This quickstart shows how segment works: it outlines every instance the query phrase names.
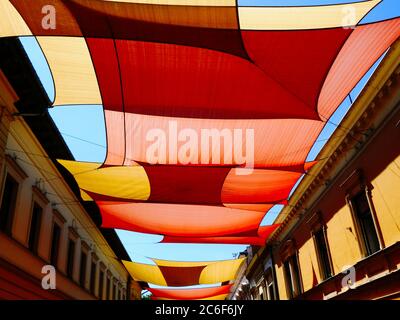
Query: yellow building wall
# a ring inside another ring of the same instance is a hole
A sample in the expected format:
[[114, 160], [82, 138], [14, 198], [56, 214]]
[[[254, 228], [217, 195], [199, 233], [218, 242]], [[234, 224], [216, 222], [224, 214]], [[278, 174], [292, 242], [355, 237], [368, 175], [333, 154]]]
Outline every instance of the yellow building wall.
[[387, 166], [372, 182], [373, 189], [372, 192], [372, 199], [377, 215], [379, 225], [381, 229], [384, 242], [386, 247], [391, 245], [396, 242], [400, 241], [400, 154], [396, 159]]
[[[397, 146], [392, 145], [395, 141], [399, 141], [397, 137], [399, 132], [395, 125], [399, 117], [394, 117], [391, 123], [387, 124], [371, 143], [363, 150], [358, 158], [344, 171], [327, 192], [318, 201], [312, 211], [320, 213], [322, 221], [326, 226], [326, 234], [332, 262], [333, 271], [335, 275], [356, 264], [364, 258], [360, 248], [358, 235], [354, 223], [351, 210], [346, 201], [347, 188], [340, 185], [356, 170], [361, 169], [365, 175], [366, 182], [371, 192], [373, 208], [376, 212], [377, 220], [384, 242], [384, 247], [386, 248], [400, 241], [400, 157]], [[312, 226], [305, 218], [297, 227], [289, 238], [294, 241], [298, 256], [303, 293], [321, 283], [320, 273], [315, 245], [311, 234]], [[276, 272], [280, 298], [287, 299], [286, 287], [281, 256], [282, 247], [275, 254]]]
[[351, 266], [362, 258], [357, 239], [355, 227], [352, 218], [350, 209], [346, 204], [336, 212], [326, 224], [327, 228], [326, 233], [331, 255], [334, 274], [340, 273], [347, 266]]
[[285, 281], [283, 269], [283, 265], [281, 264], [277, 264], [276, 267], [276, 279], [279, 296], [280, 299], [283, 300], [287, 300], [288, 298], [285, 286]]
[[303, 290], [306, 291], [310, 289], [317, 284], [320, 280], [320, 276], [318, 267], [318, 263], [316, 255], [315, 250], [314, 242], [312, 238], [309, 238], [298, 251], [298, 256], [302, 280]]

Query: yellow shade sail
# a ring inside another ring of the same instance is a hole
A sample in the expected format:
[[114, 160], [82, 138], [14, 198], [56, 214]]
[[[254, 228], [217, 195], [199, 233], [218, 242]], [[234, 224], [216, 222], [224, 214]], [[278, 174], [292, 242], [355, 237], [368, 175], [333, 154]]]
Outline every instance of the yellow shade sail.
[[154, 284], [161, 286], [168, 286], [168, 285], [160, 269], [156, 266], [145, 264], [133, 262], [126, 261], [122, 261], [124, 265], [133, 279], [137, 281], [142, 281]]
[[320, 6], [274, 7], [238, 7], [240, 26], [241, 30], [295, 30], [318, 29], [355, 26], [371, 9], [381, 2], [381, 0], [370, 0], [361, 2]]
[[89, 196], [85, 191], [101, 194], [107, 196], [112, 196], [126, 199], [147, 200], [150, 194], [150, 185], [145, 170], [140, 166], [134, 166], [126, 167], [122, 166], [116, 167], [108, 167], [102, 168], [100, 163], [70, 161], [64, 160], [59, 160], [59, 163], [63, 165], [74, 177], [80, 188], [83, 189], [82, 196], [84, 200], [89, 200]]
[[228, 281], [235, 279], [238, 270], [245, 259], [246, 258], [240, 258], [240, 259], [220, 261], [208, 264], [206, 268], [201, 273], [199, 282], [202, 284], [223, 282]]
[[179, 268], [190, 267], [195, 267], [204, 266], [204, 268], [200, 275], [199, 284], [210, 284], [228, 281], [234, 279], [238, 269], [243, 262], [245, 258], [240, 258], [240, 259], [217, 261], [213, 262], [189, 262], [173, 261], [157, 259], [151, 259], [160, 267], [175, 267]]
[[27, 25], [21, 16], [11, 3], [7, 0], [0, 0], [0, 37], [25, 36], [31, 36], [32, 33]]
[[80, 37], [38, 36], [37, 40], [42, 49], [51, 70], [55, 88], [55, 97], [53, 105], [71, 105], [102, 104], [101, 96], [93, 64], [85, 39]]
[[152, 265], [134, 262], [123, 261], [124, 264], [131, 276], [137, 281], [142, 281], [162, 286], [187, 286], [205, 284], [212, 284], [225, 282], [234, 280], [238, 270], [243, 262], [245, 258], [240, 258], [238, 259], [210, 262], [188, 262], [172, 261], [153, 259], [156, 265]]
[[106, 0], [104, 1], [117, 2], [121, 2], [141, 4], [165, 5], [172, 5], [193, 6], [235, 6], [237, 1], [233, 0], [217, 0], [219, 1], [211, 0]]

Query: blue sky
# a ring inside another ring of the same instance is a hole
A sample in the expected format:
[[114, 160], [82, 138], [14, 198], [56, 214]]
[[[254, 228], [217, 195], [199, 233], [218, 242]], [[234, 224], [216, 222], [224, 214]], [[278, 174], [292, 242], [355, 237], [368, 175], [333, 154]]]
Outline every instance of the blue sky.
[[[102, 162], [105, 158], [106, 146], [104, 119], [101, 106], [66, 106], [53, 108], [48, 111], [57, 125], [67, 144], [77, 160]], [[164, 259], [193, 261], [231, 259], [236, 254], [244, 250], [247, 246], [239, 245], [164, 244], [156, 244], [163, 238], [159, 236], [145, 235], [126, 231], [117, 230], [119, 236], [133, 260], [140, 262], [151, 263], [145, 256]], [[31, 37], [22, 37], [21, 41], [31, 60], [33, 65], [51, 100], [54, 95], [53, 83], [49, 69], [35, 39]], [[304, 5], [313, 5], [343, 3], [347, 3], [351, 0], [247, 0], [239, 0], [239, 6], [250, 6], [259, 5], [263, 6]], [[375, 21], [389, 19], [400, 15], [400, 0], [384, 0], [363, 19], [362, 23], [369, 23]], [[328, 122], [306, 160], [313, 160], [337, 127]], [[346, 99], [329, 120], [338, 125], [350, 107], [350, 100]], [[379, 62], [378, 61], [351, 94], [354, 101], [355, 99]], [[263, 224], [272, 224], [282, 207], [283, 206], [275, 206], [264, 219]]]

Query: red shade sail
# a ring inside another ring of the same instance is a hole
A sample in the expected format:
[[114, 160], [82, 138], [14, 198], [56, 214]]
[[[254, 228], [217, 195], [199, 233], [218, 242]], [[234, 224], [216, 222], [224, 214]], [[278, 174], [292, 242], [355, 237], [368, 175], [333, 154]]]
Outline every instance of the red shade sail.
[[231, 244], [245, 244], [259, 246], [264, 246], [268, 238], [279, 226], [279, 224], [274, 224], [272, 225], [264, 226], [260, 226], [257, 233], [257, 236], [232, 236], [210, 237], [184, 237], [164, 236], [162, 243], [208, 243]]

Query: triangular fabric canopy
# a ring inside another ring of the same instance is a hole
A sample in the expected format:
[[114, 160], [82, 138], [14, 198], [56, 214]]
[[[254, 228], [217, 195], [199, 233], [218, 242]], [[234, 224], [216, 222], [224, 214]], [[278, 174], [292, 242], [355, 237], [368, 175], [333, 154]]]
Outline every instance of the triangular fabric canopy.
[[238, 270], [245, 259], [246, 258], [238, 258], [238, 259], [218, 261], [208, 262], [187, 262], [152, 259], [155, 263], [155, 265], [124, 261], [123, 262], [128, 271], [133, 278], [138, 281], [142, 281], [161, 286], [181, 287], [186, 286], [190, 286], [204, 284], [216, 284], [234, 280]]
[[256, 235], [250, 233], [249, 232], [247, 236], [242, 234], [240, 235], [236, 235], [212, 237], [183, 237], [171, 236], [165, 235], [161, 242], [164, 243], [209, 243], [232, 244], [250, 244], [258, 246], [263, 246], [268, 238], [275, 230], [280, 224], [274, 224], [272, 225], [264, 226], [260, 226], [257, 231]]

